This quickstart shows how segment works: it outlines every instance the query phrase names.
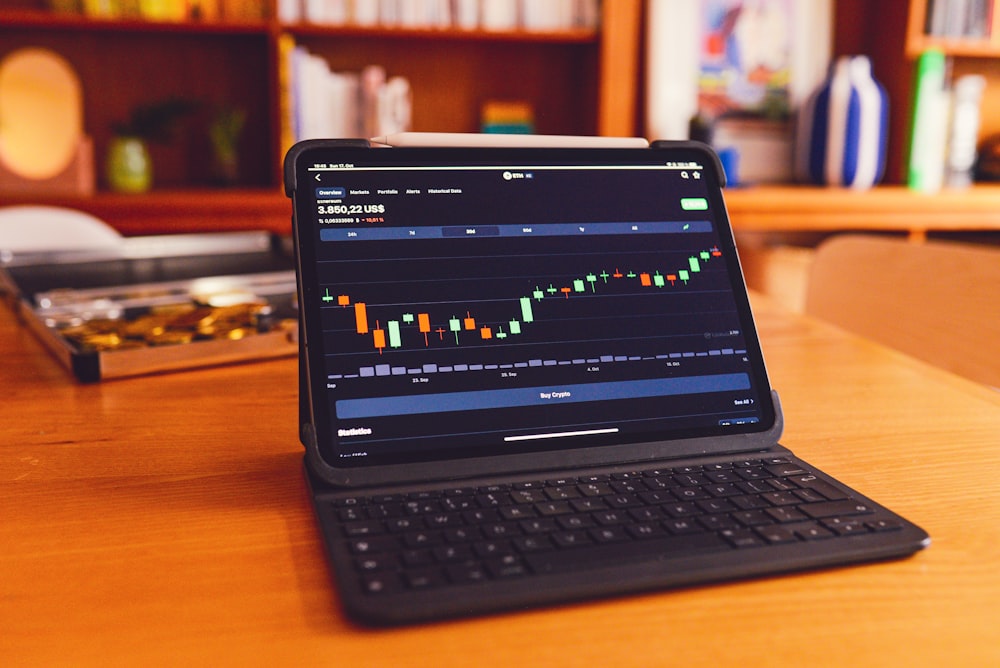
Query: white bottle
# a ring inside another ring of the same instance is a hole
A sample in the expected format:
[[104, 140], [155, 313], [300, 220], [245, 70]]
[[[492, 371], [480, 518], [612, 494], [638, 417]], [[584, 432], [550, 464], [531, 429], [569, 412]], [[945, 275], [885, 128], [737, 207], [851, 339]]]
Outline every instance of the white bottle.
[[953, 91], [953, 103], [948, 140], [948, 150], [945, 181], [948, 188], [963, 188], [971, 185], [973, 168], [976, 158], [976, 149], [980, 120], [980, 104], [986, 83], [982, 75], [965, 75], [956, 80]]

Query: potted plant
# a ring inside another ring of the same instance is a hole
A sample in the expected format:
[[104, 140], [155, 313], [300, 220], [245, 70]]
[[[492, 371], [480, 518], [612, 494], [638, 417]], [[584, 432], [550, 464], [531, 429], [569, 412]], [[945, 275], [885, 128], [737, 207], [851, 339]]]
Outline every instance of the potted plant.
[[246, 117], [246, 111], [240, 108], [227, 106], [217, 109], [213, 116], [209, 125], [208, 132], [214, 158], [215, 176], [220, 185], [230, 186], [235, 184], [239, 177], [239, 141], [245, 125]]
[[181, 118], [194, 111], [196, 104], [189, 100], [173, 97], [156, 102], [135, 107], [127, 121], [113, 125], [113, 136], [108, 148], [106, 164], [106, 176], [110, 187], [118, 192], [138, 193], [145, 192], [151, 187], [153, 170], [148, 148], [148, 142], [168, 142], [173, 136], [177, 124]]

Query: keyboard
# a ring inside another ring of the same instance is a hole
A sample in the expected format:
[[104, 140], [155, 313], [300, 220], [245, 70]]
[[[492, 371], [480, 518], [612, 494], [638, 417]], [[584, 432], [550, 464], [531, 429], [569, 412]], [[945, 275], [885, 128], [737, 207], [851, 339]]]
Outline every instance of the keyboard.
[[743, 551], [758, 551], [771, 545], [799, 545], [902, 530], [905, 524], [898, 517], [790, 457], [771, 457], [678, 467], [590, 474], [573, 477], [427, 489], [415, 492], [350, 496], [334, 495], [322, 501], [333, 526], [325, 526], [341, 580], [355, 578], [365, 596], [378, 597], [422, 590], [468, 587], [494, 581], [509, 582], [630, 563]]

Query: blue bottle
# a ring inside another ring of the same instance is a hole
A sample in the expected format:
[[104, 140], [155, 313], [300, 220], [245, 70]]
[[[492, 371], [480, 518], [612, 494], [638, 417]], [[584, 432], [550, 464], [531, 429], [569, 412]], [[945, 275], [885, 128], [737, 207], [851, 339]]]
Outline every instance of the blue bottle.
[[865, 56], [844, 56], [835, 62], [827, 79], [807, 100], [800, 111], [796, 135], [796, 175], [799, 180], [819, 184], [865, 189], [877, 184], [884, 175], [886, 159], [888, 130], [888, 99], [885, 89], [872, 75], [870, 60]]

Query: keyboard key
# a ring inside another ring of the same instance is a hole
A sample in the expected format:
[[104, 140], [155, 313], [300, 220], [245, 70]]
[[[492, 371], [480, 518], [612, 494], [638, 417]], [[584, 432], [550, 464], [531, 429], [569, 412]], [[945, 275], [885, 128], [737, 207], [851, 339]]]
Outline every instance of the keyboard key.
[[793, 493], [804, 502], [811, 503], [821, 502], [827, 500], [822, 494], [814, 490], [805, 488], [795, 489]]
[[696, 504], [692, 502], [684, 502], [665, 505], [662, 507], [663, 511], [674, 518], [688, 517], [700, 514], [702, 513]]
[[807, 473], [802, 467], [797, 464], [789, 462], [772, 464], [765, 467], [770, 474], [776, 477], [786, 477], [796, 475], [803, 475]]
[[375, 537], [369, 538], [360, 538], [349, 541], [349, 548], [354, 554], [361, 555], [375, 554], [392, 551], [398, 548], [398, 543], [395, 539], [388, 537]]
[[678, 499], [684, 501], [692, 501], [700, 499], [710, 498], [711, 496], [705, 488], [699, 487], [686, 487], [682, 488], [675, 488], [671, 490], [674, 496]]
[[424, 589], [441, 586], [446, 583], [444, 573], [436, 569], [412, 571], [405, 574], [404, 578], [408, 587], [412, 589]]
[[836, 535], [831, 531], [819, 525], [796, 528], [795, 533], [804, 540], [817, 540], [833, 538]]
[[415, 531], [403, 534], [403, 542], [406, 546], [414, 548], [423, 547], [428, 547], [437, 545], [443, 542], [443, 533], [432, 531]]
[[345, 524], [343, 528], [345, 535], [352, 537], [357, 537], [381, 534], [385, 531], [381, 522], [373, 521], [359, 521]]
[[394, 555], [388, 554], [382, 554], [358, 558], [355, 563], [358, 569], [363, 572], [376, 572], [394, 569], [399, 565], [399, 561]]
[[511, 502], [508, 494], [504, 492], [488, 492], [476, 496], [476, 503], [482, 508], [491, 508], [509, 504]]
[[708, 514], [725, 513], [736, 509], [736, 506], [726, 499], [708, 499], [704, 500], [696, 501], [697, 506], [703, 511]]
[[801, 487], [811, 489], [821, 494], [830, 500], [841, 500], [847, 498], [847, 494], [833, 485], [817, 478], [816, 476], [809, 474], [810, 475], [794, 476], [787, 479]]
[[789, 478], [773, 478], [765, 481], [767, 485], [776, 490], [781, 491], [789, 491], [796, 490], [800, 487]]
[[484, 567], [478, 563], [467, 563], [448, 566], [446, 572], [448, 579], [452, 582], [458, 584], [466, 584], [487, 581], [489, 577]]
[[830, 517], [862, 515], [874, 513], [874, 509], [870, 505], [857, 501], [847, 499], [843, 500], [801, 505], [800, 510], [814, 519], [821, 519]]
[[645, 506], [643, 507], [630, 509], [628, 512], [630, 517], [642, 523], [658, 520], [662, 518], [662, 514], [658, 508]]
[[755, 495], [742, 495], [744, 496], [731, 497], [729, 500], [738, 508], [744, 511], [771, 507], [771, 504], [770, 504], [759, 496]]
[[728, 549], [728, 545], [713, 533], [669, 536], [648, 540], [600, 545], [590, 545], [568, 550], [554, 551], [525, 555], [524, 558], [533, 571], [540, 573], [561, 572], [566, 570], [590, 568], [631, 561], [649, 561], [666, 558], [674, 555], [681, 556], [719, 550]]
[[807, 516], [795, 509], [783, 506], [784, 507], [770, 508], [763, 510], [775, 521], [781, 523], [789, 523], [801, 521], [808, 519]]
[[552, 502], [539, 503], [535, 505], [535, 509], [540, 516], [545, 517], [553, 517], [571, 513], [573, 510], [568, 501], [556, 501]]
[[603, 500], [612, 508], [619, 509], [632, 507], [641, 505], [641, 500], [637, 497], [630, 494], [619, 494], [607, 497]]
[[708, 493], [715, 497], [726, 497], [739, 495], [743, 493], [736, 485], [729, 483], [723, 484], [715, 484], [707, 486], [706, 489]]
[[665, 491], [652, 491], [641, 493], [639, 496], [647, 505], [658, 505], [673, 502], [677, 500], [675, 496]]
[[742, 549], [762, 546], [766, 544], [765, 540], [752, 530], [746, 529], [730, 529], [719, 532], [733, 547]]
[[762, 510], [750, 510], [733, 513], [733, 517], [739, 522], [745, 526], [750, 527], [766, 524], [770, 524], [774, 522], [773, 518]]
[[492, 541], [485, 541], [474, 544], [473, 549], [480, 557], [486, 558], [504, 556], [509, 554], [513, 554], [513, 548], [511, 542], [504, 540], [496, 540]]
[[673, 475], [673, 481], [682, 486], [687, 487], [698, 487], [706, 484], [709, 482], [707, 478], [701, 474], [687, 473]]
[[565, 530], [574, 530], [588, 528], [595, 525], [594, 519], [589, 515], [584, 515], [570, 515], [558, 517], [556, 521], [559, 527]]
[[470, 542], [478, 539], [482, 537], [479, 527], [471, 526], [466, 526], [447, 529], [443, 532], [444, 539], [450, 543], [457, 543]]
[[801, 503], [800, 498], [790, 492], [769, 492], [761, 495], [761, 497], [776, 506], [786, 506]]
[[580, 496], [579, 491], [573, 486], [566, 485], [565, 486], [546, 488], [545, 491], [546, 496], [552, 501], [567, 500], [576, 498]]
[[547, 499], [545, 492], [540, 489], [536, 489], [532, 490], [519, 490], [511, 492], [510, 496], [515, 504], [535, 504], [546, 501]]
[[589, 532], [594, 541], [598, 543], [607, 543], [624, 541], [629, 539], [629, 535], [624, 528], [617, 526], [593, 528]]
[[430, 549], [409, 549], [402, 552], [401, 557], [403, 564], [408, 567], [426, 566], [434, 563], [434, 556]]
[[742, 479], [731, 470], [720, 470], [718, 471], [711, 471], [704, 474], [709, 481], [713, 483], [733, 483], [741, 480]]
[[614, 481], [610, 483], [611, 488], [618, 494], [637, 494], [647, 488], [643, 481], [639, 480], [633, 480], [631, 481]]
[[394, 575], [390, 573], [380, 573], [376, 575], [363, 576], [361, 581], [362, 587], [365, 592], [372, 595], [383, 594], [398, 590], [400, 586], [398, 578]]
[[583, 496], [590, 497], [601, 497], [609, 495], [613, 493], [612, 489], [609, 485], [602, 483], [586, 483], [578, 486], [578, 490]]
[[704, 527], [694, 519], [670, 519], [661, 523], [664, 528], [672, 534], [676, 535], [702, 533], [706, 531]]
[[526, 506], [508, 506], [500, 508], [499, 511], [501, 517], [506, 520], [517, 520], [535, 517], [536, 515], [535, 509], [531, 506], [524, 505]]
[[768, 471], [762, 467], [758, 466], [754, 466], [750, 467], [737, 469], [735, 473], [745, 480], [756, 480], [773, 477]]
[[447, 497], [441, 501], [442, 506], [445, 510], [455, 512], [460, 512], [478, 507], [474, 497], [470, 496], [460, 496], [456, 497]]
[[417, 517], [398, 517], [400, 518], [391, 519], [386, 522], [387, 529], [391, 532], [396, 533], [400, 533], [425, 527], [423, 518]]
[[601, 511], [593, 514], [592, 517], [597, 524], [606, 526], [624, 523], [628, 521], [628, 515], [625, 511], [615, 510], [608, 510], [606, 511]]
[[883, 519], [866, 522], [866, 526], [873, 531], [879, 532], [901, 530], [903, 525], [899, 521], [892, 519]]
[[521, 553], [532, 552], [555, 548], [549, 537], [544, 535], [530, 535], [528, 536], [522, 536], [514, 538], [512, 542], [516, 550]]
[[542, 519], [533, 519], [521, 521], [519, 524], [524, 533], [529, 534], [551, 533], [557, 530], [557, 525], [555, 520], [548, 518]]
[[465, 511], [462, 515], [466, 524], [476, 525], [500, 520], [501, 516], [498, 510], [491, 508], [485, 508], [485, 509]]
[[789, 528], [778, 525], [772, 525], [756, 528], [755, 530], [763, 539], [772, 544], [778, 544], [798, 542], [798, 536]]
[[715, 531], [719, 531], [726, 529], [738, 528], [740, 525], [734, 518], [726, 514], [717, 514], [715, 515], [708, 515], [700, 517], [697, 520], [702, 526], [709, 530]]
[[364, 508], [356, 506], [350, 506], [341, 509], [338, 513], [339, 519], [343, 522], [352, 522], [367, 519], [367, 514]]
[[485, 564], [486, 568], [494, 578], [507, 578], [527, 575], [527, 569], [520, 559], [513, 555], [506, 555], [500, 558], [487, 560]]
[[589, 544], [591, 541], [588, 535], [582, 531], [563, 531], [552, 535], [552, 539], [557, 546], [563, 548], [569, 548]]
[[489, 524], [481, 528], [482, 532], [487, 539], [494, 539], [510, 537], [521, 534], [520, 526], [512, 522], [500, 523]]
[[774, 491], [773, 480], [765, 481], [759, 481], [753, 480], [751, 481], [744, 481], [736, 483], [737, 487], [745, 493], [750, 494], [760, 494]]
[[473, 552], [470, 546], [466, 545], [448, 545], [436, 547], [432, 550], [432, 554], [437, 561], [443, 563], [448, 562], [467, 561], [473, 558]]
[[608, 505], [600, 498], [583, 498], [570, 501], [570, 504], [573, 509], [578, 512], [593, 512], [607, 509]]
[[853, 535], [867, 533], [868, 529], [864, 525], [861, 520], [850, 518], [829, 518], [824, 520], [820, 523], [826, 528], [829, 529], [839, 535]]
[[646, 539], [656, 537], [664, 534], [665, 530], [659, 525], [651, 522], [627, 526], [626, 530], [633, 538], [642, 539]]
[[461, 517], [457, 514], [447, 513], [437, 513], [427, 517], [425, 521], [429, 528], [441, 528], [458, 525], [462, 523]]

